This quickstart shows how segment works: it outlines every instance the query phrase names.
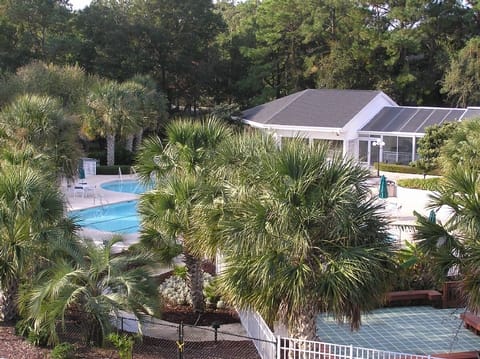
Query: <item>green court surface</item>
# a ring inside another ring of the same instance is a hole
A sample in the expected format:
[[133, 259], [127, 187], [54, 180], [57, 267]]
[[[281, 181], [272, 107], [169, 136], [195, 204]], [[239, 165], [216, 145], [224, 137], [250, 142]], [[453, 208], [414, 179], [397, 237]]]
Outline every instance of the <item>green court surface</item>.
[[320, 315], [317, 320], [317, 333], [320, 341], [395, 352], [427, 355], [439, 353], [470, 351], [480, 351], [480, 338], [471, 331], [464, 328], [459, 316], [465, 309], [437, 309], [426, 306], [417, 306], [415, 307], [404, 307], [384, 308], [376, 310], [367, 315], [362, 315], [362, 326], [358, 332], [350, 332], [350, 326], [346, 324], [339, 324], [331, 317]]

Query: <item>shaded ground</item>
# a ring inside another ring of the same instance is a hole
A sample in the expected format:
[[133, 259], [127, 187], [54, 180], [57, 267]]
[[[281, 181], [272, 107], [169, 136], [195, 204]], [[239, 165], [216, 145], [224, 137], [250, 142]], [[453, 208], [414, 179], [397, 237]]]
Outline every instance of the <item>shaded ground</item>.
[[229, 309], [208, 309], [202, 314], [196, 314], [190, 306], [179, 306], [165, 305], [162, 312], [162, 319], [174, 323], [178, 324], [182, 323], [190, 325], [210, 326], [215, 322], [219, 324], [226, 324], [239, 323], [240, 321], [236, 311]]
[[[208, 341], [194, 342], [188, 342], [188, 334], [185, 338], [185, 343], [182, 347], [184, 359], [255, 359], [259, 357], [253, 344], [250, 340], [240, 341], [220, 340], [216, 342], [211, 340], [211, 334]], [[45, 359], [49, 358], [50, 349], [35, 347], [22, 338], [14, 335], [14, 325], [2, 324], [0, 328], [0, 358], [11, 359]], [[198, 320], [197, 325], [211, 326], [213, 322], [224, 324], [239, 322], [239, 318], [235, 311], [226, 309], [218, 310], [208, 310], [198, 318], [189, 307], [185, 306], [165, 307], [163, 319], [176, 323], [193, 324]], [[178, 358], [178, 345], [175, 341], [144, 337], [141, 339], [137, 339], [134, 348], [134, 359], [173, 359]], [[67, 332], [63, 340], [75, 343], [76, 351], [76, 358], [87, 359], [115, 359], [120, 358], [114, 348], [91, 348], [79, 344], [80, 336], [78, 322], [71, 322], [67, 327]]]

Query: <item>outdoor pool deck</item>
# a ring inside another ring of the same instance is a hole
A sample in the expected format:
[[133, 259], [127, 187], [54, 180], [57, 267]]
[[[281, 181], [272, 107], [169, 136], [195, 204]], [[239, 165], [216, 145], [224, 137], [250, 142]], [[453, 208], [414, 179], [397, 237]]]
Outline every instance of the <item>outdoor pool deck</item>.
[[317, 334], [321, 341], [334, 343], [395, 352], [428, 355], [453, 352], [480, 351], [480, 336], [475, 335], [472, 331], [465, 329], [459, 316], [465, 309], [436, 309], [429, 306], [417, 306], [415, 307], [395, 307], [378, 309], [367, 315], [362, 316], [362, 325], [359, 331], [352, 333], [348, 324], [339, 324], [331, 317], [320, 315], [317, 320]]
[[[138, 199], [138, 195], [131, 193], [116, 192], [107, 190], [101, 188], [101, 184], [113, 181], [120, 180], [120, 175], [94, 175], [86, 177], [87, 186], [93, 190], [86, 192], [84, 196], [74, 193], [73, 187], [67, 187], [66, 183], [62, 187], [64, 193], [67, 200], [67, 210], [74, 210], [87, 208], [120, 202], [131, 200]], [[136, 175], [123, 175], [121, 179], [126, 180], [136, 179]]]

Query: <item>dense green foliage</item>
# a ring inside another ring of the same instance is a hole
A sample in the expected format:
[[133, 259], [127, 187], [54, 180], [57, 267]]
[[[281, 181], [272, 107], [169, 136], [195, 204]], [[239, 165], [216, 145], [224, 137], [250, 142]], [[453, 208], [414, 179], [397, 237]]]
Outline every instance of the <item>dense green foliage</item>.
[[108, 337], [108, 339], [114, 346], [118, 351], [120, 359], [132, 359], [133, 354], [133, 350], [134, 340], [130, 335], [124, 334], [111, 333]]
[[461, 280], [464, 298], [468, 310], [476, 312], [480, 309], [480, 280], [478, 268], [480, 257], [479, 235], [480, 221], [480, 209], [478, 203], [480, 183], [480, 174], [478, 169], [464, 165], [449, 169], [445, 175], [437, 192], [431, 196], [430, 207], [435, 210], [442, 208], [444, 213], [449, 213], [448, 218], [444, 218], [433, 223], [427, 218], [417, 214], [417, 224], [415, 236], [420, 251], [429, 258], [433, 277], [441, 281], [454, 279]]
[[217, 121], [208, 120], [203, 122], [176, 121], [168, 125], [166, 142], [153, 138], [145, 142], [139, 157], [138, 173], [148, 181], [153, 173], [158, 182], [155, 190], [142, 195], [139, 207], [143, 225], [142, 244], [154, 250], [182, 243], [193, 302], [195, 302], [194, 287], [199, 276], [194, 272], [195, 262], [188, 257], [222, 254], [222, 271], [216, 285], [226, 300], [238, 307], [256, 309], [268, 322], [283, 321], [293, 337], [315, 338], [315, 314], [322, 310], [331, 313], [336, 319], [349, 322], [354, 329], [359, 327], [361, 313], [379, 306], [390, 283], [389, 278], [393, 270], [392, 255], [393, 248], [388, 238], [387, 221], [370, 195], [365, 183], [369, 172], [356, 164], [339, 156], [328, 158], [328, 148], [320, 144], [310, 147], [300, 139], [293, 139], [279, 149], [272, 137], [253, 133], [238, 134], [229, 132]]
[[456, 131], [451, 132], [448, 140], [444, 144], [440, 150], [440, 160], [443, 168], [447, 171], [460, 167], [470, 168], [471, 169], [480, 170], [480, 159], [479, 155], [480, 147], [480, 120], [479, 118], [467, 121], [463, 121], [458, 125]]
[[121, 165], [119, 166], [97, 166], [96, 169], [96, 174], [99, 175], [119, 175], [119, 170], [123, 175], [127, 174], [131, 174], [132, 172], [132, 167], [127, 165]]
[[320, 144], [309, 146], [300, 139], [295, 139], [278, 148], [273, 140], [246, 135], [227, 142], [218, 155], [224, 163], [218, 174], [223, 187], [218, 199], [209, 205], [203, 204], [202, 209], [207, 215], [197, 215], [198, 220], [213, 226], [199, 242], [214, 245], [221, 249], [226, 268], [220, 277], [220, 287], [226, 298], [242, 308], [254, 308], [270, 323], [281, 321], [286, 325], [291, 336], [304, 339], [315, 338], [315, 313], [326, 312], [338, 320], [349, 323], [352, 329], [359, 328], [362, 313], [378, 306], [390, 283], [389, 277], [393, 268], [391, 257], [393, 248], [388, 238], [386, 218], [381, 214], [379, 204], [373, 201], [365, 184], [369, 172], [356, 164], [339, 156], [329, 158], [327, 146]]
[[452, 137], [458, 126], [458, 122], [449, 122], [438, 125], [438, 124], [430, 126], [425, 129], [425, 136], [418, 140], [418, 147], [417, 151], [419, 156], [419, 160], [415, 161], [414, 166], [417, 167], [425, 173], [429, 173], [433, 170], [441, 168], [439, 161], [440, 153], [442, 147], [446, 140]]
[[112, 254], [112, 246], [122, 238], [115, 238], [102, 245], [98, 245], [86, 239], [78, 243], [74, 250], [63, 256], [49, 258], [49, 265], [35, 275], [34, 280], [23, 288], [19, 300], [20, 312], [25, 322], [32, 323], [36, 332], [48, 332], [49, 344], [59, 343], [59, 332], [64, 325], [66, 315], [73, 310], [81, 319], [81, 332], [84, 342], [102, 345], [108, 334], [114, 330], [114, 318], [121, 310], [133, 313], [138, 319], [143, 315], [153, 315], [159, 312], [158, 290], [151, 276], [151, 269], [154, 263], [152, 256], [145, 253], [126, 251], [116, 254]]
[[194, 219], [196, 215], [195, 210], [203, 200], [216, 197], [217, 189], [208, 185], [211, 176], [209, 164], [214, 160], [217, 148], [232, 132], [228, 126], [213, 118], [206, 118], [201, 121], [185, 120], [179, 120], [169, 123], [166, 128], [166, 140], [164, 145], [158, 136], [145, 141], [139, 154], [137, 170], [141, 178], [145, 181], [150, 181], [152, 177], [156, 179], [155, 190], [142, 195], [139, 205], [139, 212], [142, 218], [141, 244], [151, 251], [159, 247], [167, 248], [167, 252], [175, 253], [175, 249], [181, 242], [185, 265], [187, 269], [193, 309], [200, 313], [204, 311], [205, 307], [203, 295], [203, 279], [201, 266], [203, 253], [193, 251], [196, 245], [198, 233], [198, 226]]
[[470, 55], [477, 45], [479, 32], [478, 7], [473, 2], [420, 0], [384, 2], [337, 0], [324, 3], [312, 0], [247, 0], [242, 2], [201, 0], [95, 1], [81, 11], [71, 11], [67, 0], [37, 1], [17, 0], [3, 0], [0, 9], [0, 43], [3, 50], [0, 55], [0, 73], [13, 73], [20, 67], [37, 60], [58, 65], [78, 65], [88, 73], [122, 82], [139, 74], [149, 74], [159, 85], [159, 90], [167, 96], [170, 111], [198, 111], [201, 107], [224, 103], [250, 106], [306, 88], [322, 87], [333, 88], [381, 89], [401, 104], [441, 105], [446, 104], [476, 104], [476, 57]]
[[400, 291], [409, 290], [434, 289], [441, 290], [443, 281], [434, 275], [435, 269], [432, 268], [429, 256], [422, 251], [417, 243], [406, 241], [404, 246], [397, 252], [395, 257], [397, 264], [397, 269], [395, 273], [394, 285], [392, 289]]

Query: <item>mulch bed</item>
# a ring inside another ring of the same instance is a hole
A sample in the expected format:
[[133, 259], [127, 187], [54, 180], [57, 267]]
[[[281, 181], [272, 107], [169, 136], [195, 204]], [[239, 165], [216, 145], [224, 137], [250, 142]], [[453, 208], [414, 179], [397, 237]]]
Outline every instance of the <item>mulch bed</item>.
[[15, 335], [15, 329], [13, 324], [4, 323], [0, 322], [0, 358], [17, 359], [39, 359], [48, 358], [47, 354], [51, 351], [49, 350], [36, 347], [25, 340], [21, 337]]

